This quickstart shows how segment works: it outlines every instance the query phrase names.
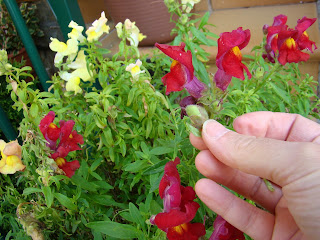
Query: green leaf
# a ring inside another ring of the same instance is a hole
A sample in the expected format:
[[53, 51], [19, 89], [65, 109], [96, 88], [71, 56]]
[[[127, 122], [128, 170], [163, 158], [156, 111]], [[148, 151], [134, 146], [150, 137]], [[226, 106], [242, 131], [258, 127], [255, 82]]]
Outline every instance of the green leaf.
[[107, 195], [93, 195], [95, 196], [90, 196], [89, 199], [90, 201], [90, 199], [95, 202], [101, 205], [106, 206], [114, 206], [119, 207], [123, 209], [127, 208], [127, 205], [125, 204], [116, 202], [111, 196]]
[[89, 182], [80, 176], [78, 175], [74, 175], [71, 179], [74, 184], [81, 187], [81, 188], [89, 191], [94, 191], [92, 192], [96, 191], [98, 186], [95, 184], [91, 182]]
[[145, 175], [149, 175], [157, 173], [165, 171], [164, 170], [164, 165], [168, 162], [170, 161], [168, 160], [163, 160], [146, 169], [143, 173]]
[[128, 95], [127, 106], [131, 105], [131, 104], [133, 100], [136, 96], [135, 95], [136, 90], [137, 92], [137, 88], [132, 88], [129, 93]]
[[155, 155], [162, 155], [173, 152], [173, 148], [165, 147], [157, 147], [153, 148], [150, 152], [150, 154]]
[[92, 170], [90, 171], [95, 171], [98, 167], [104, 160], [102, 156], [98, 157], [92, 164], [90, 168]]
[[46, 186], [45, 185], [42, 189], [43, 194], [44, 194], [47, 207], [49, 207], [50, 208], [53, 202], [54, 198], [54, 194], [52, 192], [50, 187]]
[[129, 211], [131, 216], [134, 221], [135, 222], [141, 226], [144, 231], [145, 229], [145, 221], [144, 221], [142, 216], [139, 210], [134, 204], [130, 202], [129, 205]]
[[36, 188], [29, 187], [31, 188], [25, 188], [23, 192], [23, 195], [28, 195], [33, 193], [44, 192], [40, 189]]
[[147, 124], [146, 129], [146, 137], [148, 138], [151, 132], [152, 128], [152, 120], [149, 118], [147, 118], [147, 122], [146, 126]]
[[111, 130], [110, 128], [105, 128], [103, 131], [102, 139], [104, 144], [108, 147], [111, 147], [114, 143]]
[[134, 162], [129, 164], [124, 167], [124, 170], [130, 172], [137, 172], [141, 170], [141, 169], [145, 167], [143, 166], [147, 164], [147, 160], [138, 160]]
[[205, 13], [205, 14], [201, 19], [201, 21], [199, 25], [199, 29], [200, 29], [208, 23], [209, 15], [210, 17], [210, 12], [209, 11]]
[[238, 116], [230, 109], [225, 109], [227, 108], [223, 109], [220, 111], [221, 116], [222, 115], [225, 115], [230, 117], [234, 119], [235, 118]]
[[291, 99], [290, 94], [277, 86], [274, 83], [270, 82], [269, 83], [270, 85], [276, 94], [284, 101], [288, 104], [290, 105], [291, 103]]
[[31, 116], [35, 118], [36, 117], [38, 116], [39, 108], [39, 106], [35, 103], [33, 103], [30, 108], [30, 112]]
[[190, 29], [194, 37], [196, 37], [199, 41], [208, 46], [213, 46], [213, 44], [209, 41], [208, 40], [203, 32], [194, 27], [190, 27], [192, 28]]
[[76, 210], [77, 208], [77, 206], [66, 196], [60, 193], [55, 193], [54, 195], [61, 204], [67, 208], [71, 210]]
[[125, 239], [130, 239], [137, 238], [140, 232], [134, 227], [130, 225], [117, 223], [118, 222], [104, 221], [98, 221], [96, 222], [91, 222], [86, 225], [88, 227], [98, 232], [100, 232], [112, 237], [116, 238]]

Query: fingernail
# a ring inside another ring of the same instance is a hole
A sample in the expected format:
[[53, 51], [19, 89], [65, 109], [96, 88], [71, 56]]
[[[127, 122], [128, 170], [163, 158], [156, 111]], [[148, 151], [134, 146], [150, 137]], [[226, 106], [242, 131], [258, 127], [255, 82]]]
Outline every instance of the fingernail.
[[214, 140], [218, 139], [224, 135], [228, 132], [231, 131], [223, 126], [223, 125], [212, 119], [209, 120], [207, 120], [203, 125], [203, 127], [202, 134], [207, 136], [208, 137], [212, 140]]

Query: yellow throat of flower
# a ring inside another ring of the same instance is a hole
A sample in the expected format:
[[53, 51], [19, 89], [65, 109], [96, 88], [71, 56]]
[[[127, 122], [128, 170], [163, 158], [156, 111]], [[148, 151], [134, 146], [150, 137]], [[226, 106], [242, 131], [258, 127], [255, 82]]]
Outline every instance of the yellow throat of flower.
[[242, 55], [238, 46], [236, 46], [231, 49], [231, 50], [234, 54], [236, 56], [241, 60], [242, 59]]
[[176, 232], [181, 235], [182, 235], [184, 231], [187, 231], [187, 224], [185, 223], [183, 224], [182, 224], [173, 228], [175, 232]]
[[59, 157], [55, 159], [56, 164], [60, 167], [64, 165], [66, 161], [65, 160], [64, 158]]
[[134, 75], [140, 72], [140, 67], [138, 65], [134, 66], [131, 70], [131, 73]]
[[296, 43], [294, 39], [292, 38], [288, 38], [285, 42], [286, 46], [291, 49], [296, 48]]
[[174, 60], [173, 60], [171, 64], [171, 68], [172, 68], [179, 63], [178, 61]]
[[54, 129], [58, 127], [53, 123], [50, 123], [49, 128]]
[[6, 161], [6, 165], [11, 166], [9, 167], [13, 167], [18, 161], [19, 163], [19, 158], [17, 156], [11, 155], [12, 156], [7, 156]]

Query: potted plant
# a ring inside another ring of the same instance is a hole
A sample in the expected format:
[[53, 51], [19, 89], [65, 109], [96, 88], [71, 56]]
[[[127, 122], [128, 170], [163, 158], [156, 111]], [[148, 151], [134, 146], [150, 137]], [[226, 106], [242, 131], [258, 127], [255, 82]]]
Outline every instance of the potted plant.
[[[55, 52], [55, 65], [59, 72], [51, 78], [50, 92], [42, 92], [31, 88], [34, 82], [27, 83], [20, 77], [28, 75], [29, 67], [19, 68], [9, 65], [5, 51], [0, 59], [0, 74], [5, 76], [15, 107], [24, 114], [19, 130], [22, 146], [15, 141], [7, 143], [1, 140], [0, 191], [1, 195], [0, 224], [8, 239], [94, 239], [222, 239], [252, 239], [211, 211], [196, 197], [193, 188], [198, 180], [203, 177], [195, 167], [195, 158], [198, 151], [191, 146], [188, 133], [200, 134], [203, 122], [209, 118], [214, 119], [231, 130], [234, 119], [245, 113], [256, 111], [265, 111], [297, 113], [306, 117], [318, 117], [320, 101], [313, 90], [317, 83], [308, 75], [301, 74], [296, 62], [307, 60], [309, 54], [301, 51], [305, 44], [297, 47], [293, 58], [287, 58], [287, 52], [268, 47], [272, 40], [279, 41], [269, 30], [262, 44], [253, 48], [254, 54], [249, 63], [243, 63], [241, 52], [247, 45], [250, 39], [250, 30], [239, 27], [231, 32], [222, 32], [218, 40], [217, 71], [212, 79], [210, 71], [207, 67], [206, 54], [200, 45], [211, 45], [215, 42], [207, 28], [208, 14], [189, 22], [189, 15], [179, 19], [176, 30], [177, 36], [172, 45], [156, 44], [157, 50], [152, 57], [139, 54], [139, 49], [133, 41], [138, 29], [128, 28], [125, 23], [117, 25], [117, 34], [120, 38], [119, 50], [111, 57], [106, 57], [110, 51], [101, 47], [101, 37], [110, 30], [104, 13], [93, 23], [83, 36], [83, 27], [72, 21], [68, 40], [63, 42], [51, 37], [50, 49]], [[287, 28], [285, 15], [275, 16], [275, 23], [282, 23], [284, 27], [275, 29], [297, 33], [295, 29]], [[281, 41], [281, 50], [288, 49], [288, 44], [300, 41], [297, 34], [287, 41]], [[244, 205], [263, 209], [258, 203], [240, 196]], [[316, 19], [304, 18], [299, 24], [303, 23], [303, 33]], [[315, 48], [311, 39], [303, 38], [310, 50]], [[178, 1], [170, 1], [171, 10], [181, 6]], [[265, 181], [271, 192], [273, 184]], [[274, 26], [264, 26], [272, 31]], [[247, 182], [241, 183], [248, 188]], [[198, 26], [193, 21], [200, 21]], [[227, 171], [226, 166], [220, 165]]]

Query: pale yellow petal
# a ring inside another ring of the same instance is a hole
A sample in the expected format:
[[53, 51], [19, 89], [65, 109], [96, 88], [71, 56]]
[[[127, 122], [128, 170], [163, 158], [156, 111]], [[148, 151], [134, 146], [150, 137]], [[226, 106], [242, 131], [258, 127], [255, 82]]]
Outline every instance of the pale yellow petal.
[[63, 52], [67, 49], [67, 45], [63, 42], [61, 42], [57, 39], [55, 38], [51, 38], [51, 44], [50, 42], [49, 47], [52, 51], [59, 52]]
[[81, 92], [81, 89], [79, 85], [80, 83], [80, 78], [78, 77], [74, 77], [70, 79], [66, 84], [66, 90], [69, 91], [73, 91], [76, 93], [74, 94]]

